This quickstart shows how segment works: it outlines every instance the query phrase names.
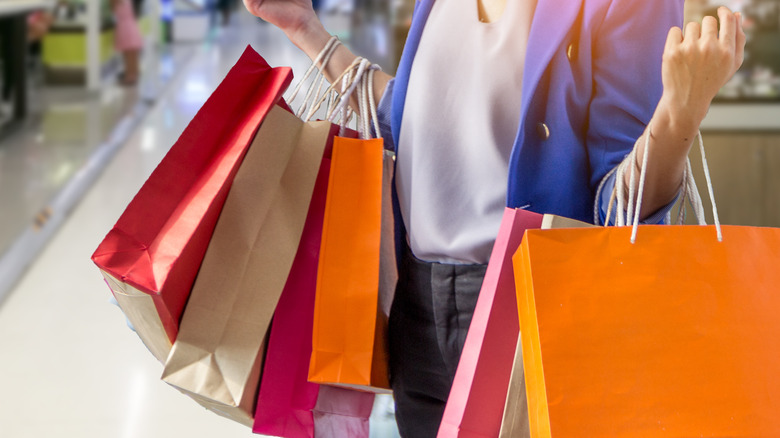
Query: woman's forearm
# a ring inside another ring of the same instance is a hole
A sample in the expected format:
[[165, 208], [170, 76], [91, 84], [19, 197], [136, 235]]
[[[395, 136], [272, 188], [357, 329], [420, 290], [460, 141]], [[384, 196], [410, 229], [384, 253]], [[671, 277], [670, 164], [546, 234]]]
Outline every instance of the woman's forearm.
[[[632, 164], [636, 167], [636, 175], [640, 173], [645, 152], [645, 141], [648, 135], [650, 151], [648, 159], [642, 205], [640, 212], [640, 219], [644, 219], [656, 212], [674, 200], [678, 193], [682, 183], [683, 173], [686, 166], [686, 159], [697, 134], [700, 122], [697, 117], [689, 114], [678, 114], [668, 105], [666, 100], [662, 98], [653, 116], [652, 120], [637, 143], [636, 161]], [[630, 183], [630, 173], [626, 172], [624, 183], [627, 188]], [[634, 185], [639, 185], [637, 179]]]
[[[314, 16], [298, 28], [287, 33], [288, 38], [311, 59], [314, 60], [327, 43], [331, 37], [320, 21]], [[348, 48], [343, 45], [339, 45], [336, 49], [326, 67], [324, 73], [327, 80], [333, 82], [346, 69], [352, 64], [356, 57]], [[374, 76], [373, 87], [374, 96], [377, 102], [380, 100], [388, 83], [392, 77], [381, 71], [377, 71]]]
[[[673, 200], [680, 188], [687, 157], [700, 125], [706, 114], [710, 104], [720, 88], [730, 79], [741, 65], [744, 58], [745, 35], [742, 26], [742, 16], [721, 6], [718, 11], [719, 21], [712, 17], [705, 17], [701, 23], [688, 23], [685, 30], [675, 27], [670, 30], [663, 55], [662, 76], [664, 91], [649, 126], [638, 142], [635, 167], [642, 163], [645, 153], [645, 139], [649, 136], [650, 149], [640, 219], [644, 219]], [[628, 186], [630, 182], [630, 171], [622, 183]]]

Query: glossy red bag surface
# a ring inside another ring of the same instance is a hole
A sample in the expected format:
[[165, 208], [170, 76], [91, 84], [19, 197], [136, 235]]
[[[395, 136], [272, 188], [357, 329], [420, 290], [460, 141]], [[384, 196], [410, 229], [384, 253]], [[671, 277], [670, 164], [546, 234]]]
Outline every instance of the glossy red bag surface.
[[279, 100], [292, 78], [291, 68], [272, 68], [249, 46], [242, 56], [197, 114], [154, 171], [94, 253], [92, 259], [102, 271], [121, 307], [143, 341], [160, 361], [165, 360], [176, 337], [181, 315], [233, 179], [246, 151], [264, 117]]

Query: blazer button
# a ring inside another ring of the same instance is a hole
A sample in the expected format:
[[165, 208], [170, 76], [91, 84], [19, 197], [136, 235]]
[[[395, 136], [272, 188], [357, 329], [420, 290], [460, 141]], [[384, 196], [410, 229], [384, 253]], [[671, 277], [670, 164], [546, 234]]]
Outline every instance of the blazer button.
[[570, 61], [574, 61], [574, 57], [576, 56], [576, 48], [573, 42], [567, 46], [566, 53], [567, 57]]
[[551, 135], [549, 127], [544, 123], [538, 123], [536, 129], [537, 127], [537, 132], [539, 136], [542, 140], [546, 140], [549, 139], [550, 135]]

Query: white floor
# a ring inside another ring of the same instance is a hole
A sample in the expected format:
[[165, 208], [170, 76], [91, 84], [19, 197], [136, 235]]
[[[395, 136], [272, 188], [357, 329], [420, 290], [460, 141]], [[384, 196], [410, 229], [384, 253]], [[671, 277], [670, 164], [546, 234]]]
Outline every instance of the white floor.
[[272, 64], [292, 66], [299, 78], [309, 61], [271, 27], [257, 22], [251, 16], [234, 17], [239, 25], [228, 29], [212, 44], [201, 45], [192, 60], [165, 93], [34, 264], [0, 307], [0, 438], [61, 437], [98, 438], [133, 437], [250, 437], [250, 430], [205, 410], [160, 380], [161, 366], [127, 327], [121, 311], [109, 303], [110, 293], [90, 259], [91, 254], [122, 212], [126, 205], [249, 42]]

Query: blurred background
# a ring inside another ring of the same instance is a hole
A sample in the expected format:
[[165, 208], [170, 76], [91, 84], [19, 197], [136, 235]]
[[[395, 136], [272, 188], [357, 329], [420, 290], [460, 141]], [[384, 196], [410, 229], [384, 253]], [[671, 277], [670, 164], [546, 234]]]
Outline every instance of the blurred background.
[[[120, 311], [108, 302], [110, 294], [89, 257], [138, 189], [248, 43], [274, 66], [289, 65], [300, 78], [310, 61], [271, 26], [246, 13], [240, 0], [0, 0], [0, 322], [0, 437], [214, 437], [251, 436], [251, 431], [206, 411], [159, 380], [161, 368], [126, 325]], [[699, 20], [721, 4], [743, 12], [747, 41], [745, 65], [721, 91], [702, 127], [721, 220], [725, 224], [780, 227], [780, 0], [686, 0], [687, 20]], [[393, 75], [410, 23], [414, 0], [313, 0], [328, 31]], [[391, 402], [379, 397], [372, 420], [372, 437], [395, 436]], [[703, 181], [697, 150], [692, 153], [697, 180]]]

